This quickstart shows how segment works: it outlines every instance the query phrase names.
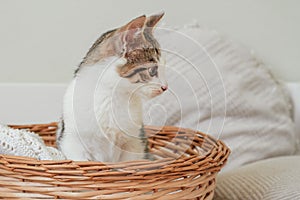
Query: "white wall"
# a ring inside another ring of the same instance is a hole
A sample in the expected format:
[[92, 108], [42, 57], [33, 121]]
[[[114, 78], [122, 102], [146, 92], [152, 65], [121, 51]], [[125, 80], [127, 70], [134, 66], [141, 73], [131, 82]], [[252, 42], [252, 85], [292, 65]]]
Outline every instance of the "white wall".
[[163, 10], [167, 13], [163, 21], [172, 26], [178, 26], [191, 22], [194, 18], [204, 25], [215, 29], [255, 50], [270, 66], [280, 78], [290, 81], [300, 81], [300, 2], [296, 0], [217, 0], [164, 1], [160, 0], [143, 1], [139, 0], [110, 0], [104, 1], [94, 0], [0, 0], [0, 51], [1, 61], [0, 82], [33, 82], [64, 83], [70, 81], [74, 69], [94, 41], [102, 32], [118, 26], [141, 14], [148, 14]]

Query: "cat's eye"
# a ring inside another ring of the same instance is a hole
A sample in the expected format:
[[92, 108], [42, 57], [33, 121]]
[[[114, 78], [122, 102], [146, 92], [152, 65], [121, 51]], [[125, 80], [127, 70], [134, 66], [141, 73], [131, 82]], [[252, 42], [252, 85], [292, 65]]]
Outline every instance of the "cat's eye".
[[154, 66], [149, 68], [148, 69], [149, 75], [152, 77], [157, 76], [158, 70], [158, 66]]

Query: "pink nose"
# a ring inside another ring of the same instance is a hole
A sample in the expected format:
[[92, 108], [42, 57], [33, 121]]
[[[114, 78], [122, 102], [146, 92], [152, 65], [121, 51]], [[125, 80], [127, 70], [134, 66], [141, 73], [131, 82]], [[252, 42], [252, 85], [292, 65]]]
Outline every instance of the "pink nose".
[[161, 86], [161, 88], [164, 92], [165, 91], [168, 89], [168, 86]]

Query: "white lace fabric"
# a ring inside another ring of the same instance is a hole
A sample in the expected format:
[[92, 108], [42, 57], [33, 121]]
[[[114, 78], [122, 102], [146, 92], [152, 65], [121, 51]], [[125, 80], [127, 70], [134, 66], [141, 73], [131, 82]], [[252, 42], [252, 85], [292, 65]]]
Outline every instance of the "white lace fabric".
[[42, 139], [36, 134], [32, 132], [26, 130], [22, 130], [14, 129], [4, 125], [0, 125], [0, 154], [8, 155], [21, 156], [31, 157], [40, 160], [64, 160], [65, 156], [60, 151], [55, 148], [46, 146]]

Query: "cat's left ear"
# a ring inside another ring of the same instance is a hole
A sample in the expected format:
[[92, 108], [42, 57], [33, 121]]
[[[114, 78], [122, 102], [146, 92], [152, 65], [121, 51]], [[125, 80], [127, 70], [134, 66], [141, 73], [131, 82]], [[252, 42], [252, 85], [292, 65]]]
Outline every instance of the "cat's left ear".
[[141, 16], [134, 19], [124, 26], [119, 29], [119, 31], [122, 35], [123, 33], [123, 40], [127, 42], [132, 42], [138, 35], [138, 34], [142, 32], [144, 25], [146, 21], [146, 16], [144, 15]]
[[147, 27], [151, 29], [152, 31], [154, 28], [164, 15], [164, 12], [160, 12], [162, 13], [159, 13], [152, 15], [148, 17], [147, 16], [146, 27]]

